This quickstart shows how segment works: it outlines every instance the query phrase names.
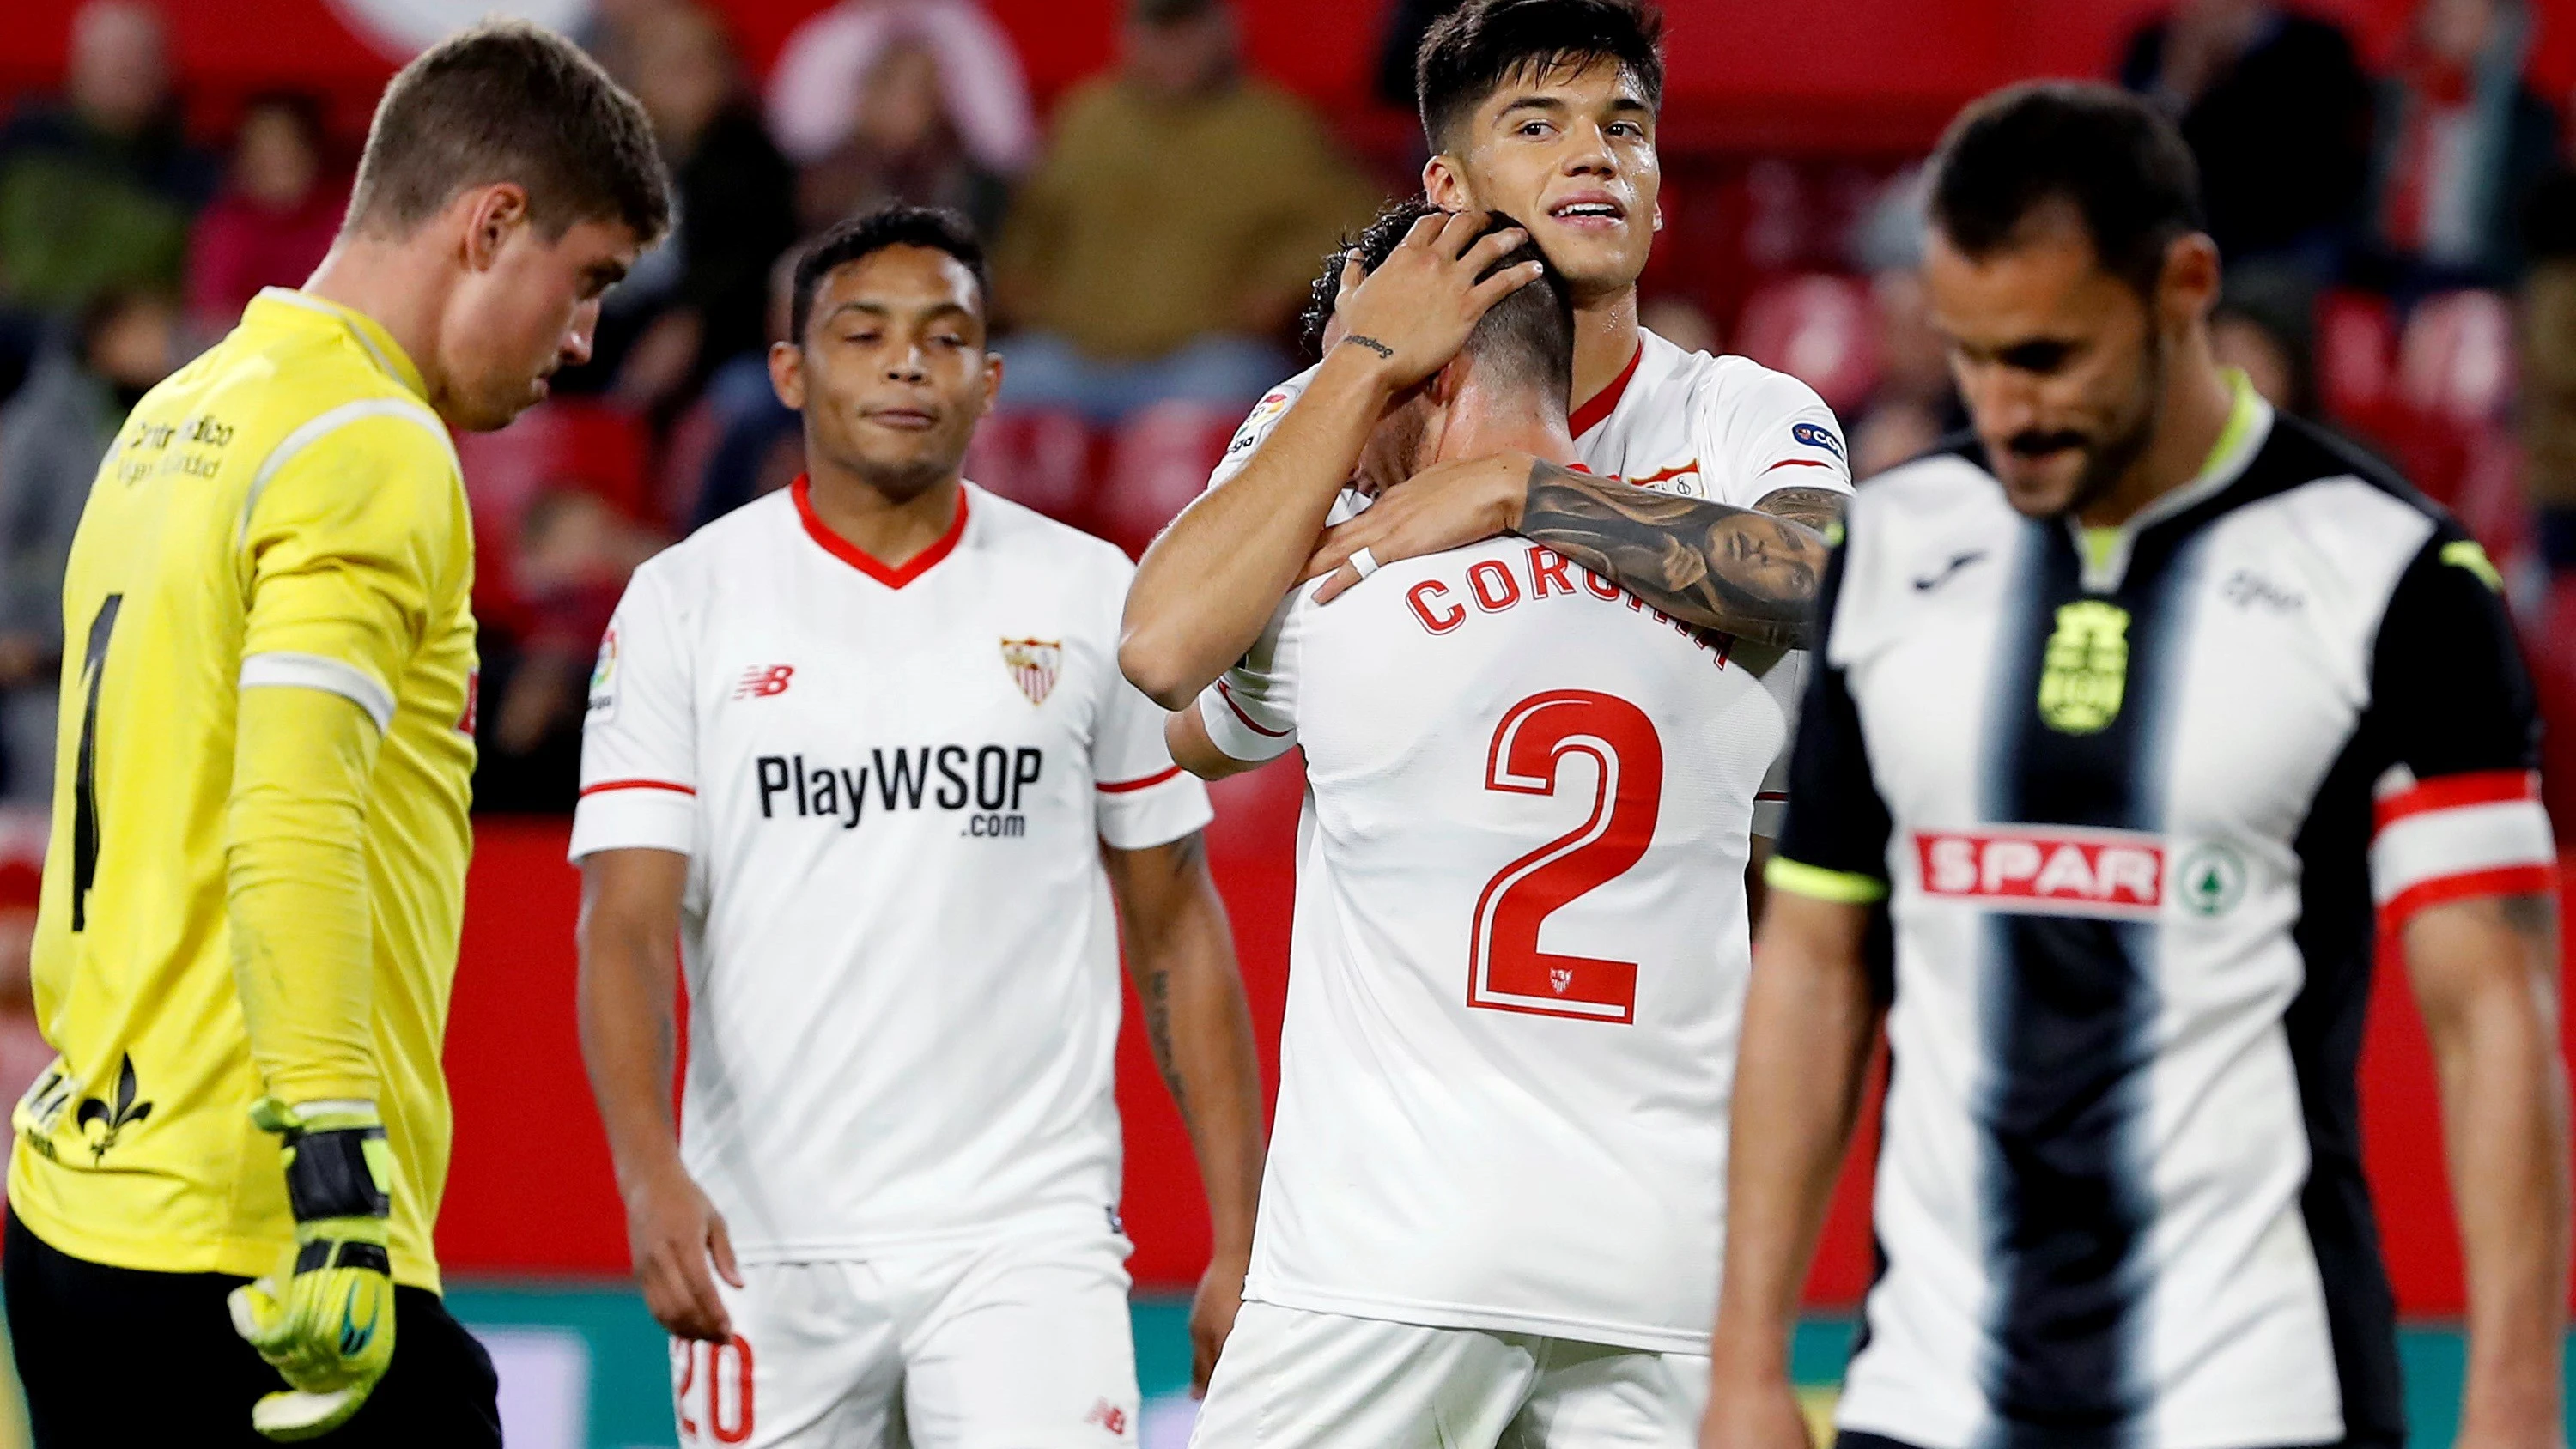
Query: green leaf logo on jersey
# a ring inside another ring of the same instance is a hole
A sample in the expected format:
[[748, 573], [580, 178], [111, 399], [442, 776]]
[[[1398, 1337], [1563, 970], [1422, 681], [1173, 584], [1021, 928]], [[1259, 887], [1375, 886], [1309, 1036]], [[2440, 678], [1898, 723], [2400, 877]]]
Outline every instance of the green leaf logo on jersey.
[[2231, 908], [2243, 897], [2248, 872], [2241, 856], [2227, 845], [2211, 842], [2197, 847], [2183, 858], [2177, 870], [2175, 890], [2181, 903], [2192, 913], [2205, 917], [2216, 917]]
[[2102, 600], [2086, 599], [2064, 605], [2056, 611], [2056, 628], [2045, 648], [2036, 704], [2042, 721], [2057, 732], [2079, 735], [2100, 732], [2117, 719], [2123, 702], [2129, 654], [2127, 632], [2132, 618], [2127, 610]]

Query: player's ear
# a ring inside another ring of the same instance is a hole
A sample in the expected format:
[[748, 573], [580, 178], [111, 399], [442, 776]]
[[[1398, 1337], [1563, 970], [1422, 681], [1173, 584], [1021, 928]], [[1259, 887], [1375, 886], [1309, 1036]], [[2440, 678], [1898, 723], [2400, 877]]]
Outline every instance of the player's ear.
[[2196, 324], [2205, 323], [2221, 292], [2222, 267], [2216, 244], [2207, 234], [2191, 233], [2169, 243], [2158, 284], [2157, 306], [2161, 322], [2168, 331], [2180, 331]]
[[767, 361], [774, 392], [782, 404], [792, 410], [802, 412], [805, 402], [804, 372], [801, 346], [793, 342], [781, 341], [771, 345]]
[[1467, 357], [1463, 353], [1445, 365], [1426, 382], [1426, 396], [1430, 402], [1445, 412], [1464, 389], [1471, 365]]
[[979, 410], [978, 417], [989, 416], [996, 405], [1003, 380], [1005, 361], [1001, 353], [987, 349], [984, 376], [984, 391]]
[[1472, 191], [1452, 158], [1445, 154], [1436, 154], [1425, 163], [1422, 179], [1425, 200], [1445, 211], [1460, 212], [1476, 209]]
[[501, 182], [463, 192], [451, 205], [463, 209], [463, 259], [469, 270], [480, 272], [492, 269], [511, 233], [526, 225], [528, 218], [528, 195], [524, 188], [514, 182]]

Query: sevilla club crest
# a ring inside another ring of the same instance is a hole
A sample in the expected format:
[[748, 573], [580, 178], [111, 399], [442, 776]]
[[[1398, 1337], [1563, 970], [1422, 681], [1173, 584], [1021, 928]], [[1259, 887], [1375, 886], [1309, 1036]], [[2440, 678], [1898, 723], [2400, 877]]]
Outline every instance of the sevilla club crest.
[[1000, 641], [1002, 659], [1015, 684], [1034, 706], [1043, 704], [1055, 685], [1060, 671], [1061, 641], [1005, 638]]

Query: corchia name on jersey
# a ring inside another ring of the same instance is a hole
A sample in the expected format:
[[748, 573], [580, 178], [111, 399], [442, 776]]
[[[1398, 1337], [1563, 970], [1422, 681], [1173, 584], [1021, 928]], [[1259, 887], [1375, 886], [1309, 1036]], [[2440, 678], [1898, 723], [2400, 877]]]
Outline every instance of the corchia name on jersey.
[[866, 760], [853, 766], [809, 762], [803, 754], [758, 756], [753, 760], [763, 819], [794, 817], [834, 819], [845, 829], [858, 828], [873, 798], [880, 813], [907, 810], [976, 811], [964, 832], [971, 835], [1018, 837], [1026, 832], [1020, 809], [1023, 789], [1040, 781], [1045, 753], [1039, 747], [950, 744], [870, 750]]

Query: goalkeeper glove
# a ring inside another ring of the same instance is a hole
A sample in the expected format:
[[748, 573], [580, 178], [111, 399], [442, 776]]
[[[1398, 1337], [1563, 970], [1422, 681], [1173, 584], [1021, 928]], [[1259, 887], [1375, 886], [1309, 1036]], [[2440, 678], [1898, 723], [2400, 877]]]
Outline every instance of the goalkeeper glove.
[[289, 1390], [264, 1396], [253, 1409], [253, 1426], [270, 1439], [291, 1442], [330, 1433], [356, 1414], [389, 1365], [394, 1350], [395, 1308], [387, 1239], [394, 1164], [379, 1113], [372, 1102], [325, 1102], [290, 1107], [264, 1097], [253, 1107], [253, 1119], [261, 1129], [283, 1135], [286, 1184], [296, 1227], [297, 1252], [284, 1293], [270, 1277], [235, 1289], [228, 1300], [235, 1328], [287, 1382]]

